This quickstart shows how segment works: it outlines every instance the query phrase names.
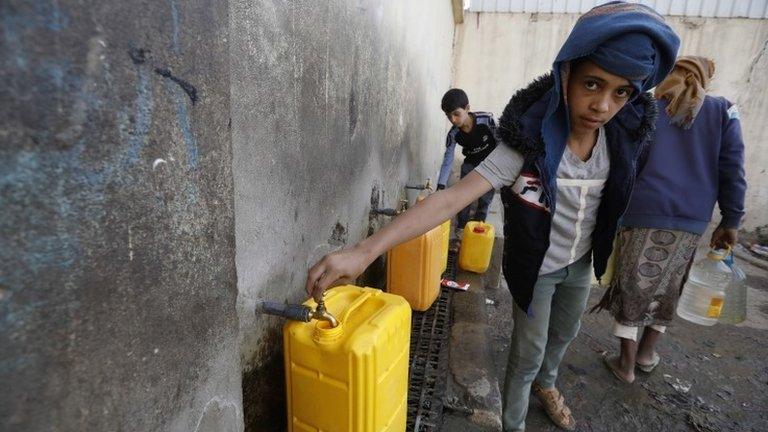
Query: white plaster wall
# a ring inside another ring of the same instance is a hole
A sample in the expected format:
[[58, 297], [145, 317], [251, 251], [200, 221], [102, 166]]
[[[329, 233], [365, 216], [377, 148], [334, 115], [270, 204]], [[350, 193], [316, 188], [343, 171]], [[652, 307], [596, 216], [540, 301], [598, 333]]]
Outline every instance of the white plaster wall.
[[[669, 23], [682, 38], [681, 55], [703, 55], [714, 59], [718, 66], [711, 93], [724, 96], [740, 106], [742, 126], [746, 145], [746, 169], [748, 183], [746, 229], [768, 224], [768, 125], [765, 121], [768, 116], [768, 59], [765, 54], [768, 44], [768, 20], [666, 17]], [[548, 71], [557, 52], [579, 15], [575, 14], [466, 13], [464, 24], [457, 25], [455, 41], [453, 86], [467, 90], [473, 109], [491, 111], [499, 115], [512, 94], [536, 77]]]
[[383, 193], [382, 206], [396, 206], [406, 183], [435, 179], [441, 160], [447, 122], [440, 108], [440, 98], [450, 85], [454, 26], [451, 4], [448, 0], [411, 1], [397, 0], [382, 2], [359, 0], [300, 1], [260, 0], [253, 2], [239, 0], [230, 2], [233, 173], [235, 190], [236, 255], [241, 354], [246, 371], [259, 367], [264, 357], [276, 351], [281, 319], [254, 315], [254, 307], [259, 300], [299, 302], [306, 299], [304, 288], [308, 266], [329, 251], [367, 236], [372, 188], [376, 185]]

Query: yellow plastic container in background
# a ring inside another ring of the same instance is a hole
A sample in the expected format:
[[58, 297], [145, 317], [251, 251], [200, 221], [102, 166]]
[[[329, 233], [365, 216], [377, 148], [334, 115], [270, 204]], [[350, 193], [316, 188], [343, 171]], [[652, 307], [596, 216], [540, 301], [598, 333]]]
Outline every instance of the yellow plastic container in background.
[[438, 226], [416, 238], [393, 248], [387, 254], [387, 292], [405, 297], [412, 309], [418, 311], [425, 311], [431, 306], [439, 294], [441, 277], [445, 266], [443, 262], [443, 225]]
[[[348, 285], [334, 288], [326, 292], [325, 303], [327, 310], [339, 320], [340, 325], [332, 330], [325, 321], [287, 322], [283, 330], [289, 432], [322, 431], [351, 432], [403, 432], [406, 426], [409, 346], [410, 337], [411, 311], [406, 301], [401, 297], [385, 293], [381, 290]], [[304, 304], [315, 307], [314, 301], [310, 300]]]
[[463, 232], [458, 264], [461, 269], [477, 273], [482, 273], [486, 271], [489, 266], [494, 242], [495, 235], [493, 226], [483, 222], [471, 221], [466, 224]]
[[445, 272], [447, 268], [447, 260], [448, 258], [450, 239], [451, 221], [450, 219], [441, 224], [443, 237], [443, 245], [442, 243], [443, 251], [442, 249], [443, 256], [441, 260], [443, 264], [442, 268], [442, 272]]

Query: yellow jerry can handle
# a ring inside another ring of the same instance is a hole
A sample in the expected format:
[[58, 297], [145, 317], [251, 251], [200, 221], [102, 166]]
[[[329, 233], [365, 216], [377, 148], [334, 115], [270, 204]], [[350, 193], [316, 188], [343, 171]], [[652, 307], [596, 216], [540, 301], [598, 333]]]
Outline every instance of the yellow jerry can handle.
[[334, 327], [329, 321], [319, 321], [317, 322], [313, 336], [313, 340], [317, 343], [322, 344], [328, 344], [333, 343], [340, 339], [343, 334], [344, 323], [348, 320], [350, 314], [356, 309], [366, 302], [372, 296], [372, 292], [365, 292], [352, 302], [340, 316], [340, 320], [338, 320], [338, 324]]
[[340, 323], [343, 323], [347, 321], [349, 316], [353, 311], [359, 307], [372, 296], [372, 292], [365, 292], [360, 296], [348, 306], [346, 310], [342, 313]]

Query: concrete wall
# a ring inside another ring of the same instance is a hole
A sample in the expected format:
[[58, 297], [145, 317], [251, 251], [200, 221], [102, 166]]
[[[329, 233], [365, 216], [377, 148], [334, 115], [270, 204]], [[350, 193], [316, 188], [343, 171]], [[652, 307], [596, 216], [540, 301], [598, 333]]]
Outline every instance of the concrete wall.
[[240, 355], [245, 366], [244, 389], [246, 429], [265, 430], [277, 423], [281, 430], [284, 419], [280, 319], [254, 315], [254, 307], [259, 300], [300, 302], [305, 299], [304, 285], [308, 266], [329, 251], [357, 241], [369, 232], [372, 188], [383, 206], [395, 206], [405, 183], [436, 179], [448, 124], [439, 107], [440, 98], [450, 83], [453, 28], [450, 0], [408, 1], [329, 0], [323, 1], [234, 0], [230, 2], [232, 132], [238, 286], [237, 310], [240, 322]]
[[[768, 124], [764, 121], [768, 116], [768, 61], [766, 54], [768, 47], [768, 20], [699, 18], [666, 17], [670, 24], [680, 36], [682, 41], [681, 54], [704, 55], [713, 58], [718, 65], [712, 88], [712, 94], [725, 96], [740, 106], [742, 124], [746, 145], [748, 191], [745, 227], [749, 229], [768, 223]], [[466, 89], [472, 108], [500, 114], [512, 94], [535, 77], [550, 70], [552, 61], [579, 15], [566, 14], [467, 13], [463, 24], [457, 26], [454, 55], [454, 85]]]
[[0, 431], [242, 431], [240, 354], [237, 345], [235, 235], [229, 121], [228, 4], [213, 0], [165, 0], [156, 2], [7, 0], [0, 4], [0, 286]]

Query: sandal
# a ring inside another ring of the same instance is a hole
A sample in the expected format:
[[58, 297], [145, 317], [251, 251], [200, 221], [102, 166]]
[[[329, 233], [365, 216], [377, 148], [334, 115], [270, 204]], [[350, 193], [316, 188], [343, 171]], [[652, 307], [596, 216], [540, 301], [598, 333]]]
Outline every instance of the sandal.
[[643, 372], [650, 373], [657, 367], [660, 362], [660, 357], [657, 352], [653, 352], [651, 363], [645, 364], [639, 363], [641, 362], [636, 362], [637, 368]]
[[544, 389], [539, 383], [534, 383], [533, 388], [533, 392], [542, 404], [551, 421], [561, 428], [567, 430], [575, 430], [576, 422], [572, 415], [571, 410], [565, 405], [563, 396], [556, 388], [550, 389]]
[[602, 357], [605, 365], [613, 374], [618, 380], [626, 384], [631, 384], [634, 382], [634, 378], [631, 380], [625, 377], [617, 368], [615, 364], [618, 360], [618, 357], [614, 356], [612, 357], [607, 355], [603, 355]]

